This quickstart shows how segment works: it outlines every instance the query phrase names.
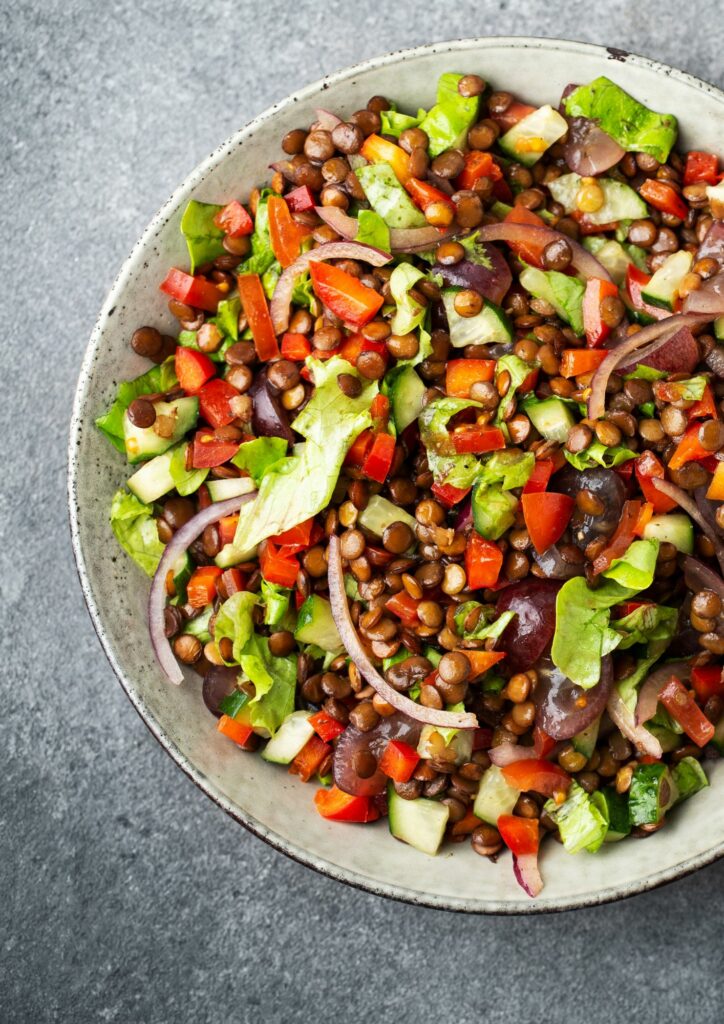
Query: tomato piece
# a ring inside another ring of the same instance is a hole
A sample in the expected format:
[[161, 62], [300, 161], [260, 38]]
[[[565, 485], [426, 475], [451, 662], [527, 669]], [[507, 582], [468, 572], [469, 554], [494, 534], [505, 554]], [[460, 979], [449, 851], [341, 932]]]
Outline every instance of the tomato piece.
[[476, 679], [485, 673], [496, 664], [505, 658], [506, 654], [502, 651], [493, 651], [463, 650], [462, 653], [466, 656], [471, 668], [470, 680]]
[[399, 181], [404, 185], [411, 176], [409, 155], [399, 146], [385, 139], [379, 135], [373, 133], [366, 138], [360, 150], [361, 155], [371, 163], [385, 162], [390, 165]]
[[374, 439], [374, 433], [371, 429], [367, 429], [358, 436], [351, 446], [344, 461], [344, 465], [361, 469], [372, 446]]
[[501, 430], [496, 427], [465, 425], [455, 429], [451, 435], [452, 444], [457, 454], [473, 453], [478, 454], [504, 449], [506, 445], [505, 438]]
[[[509, 248], [526, 262], [540, 268], [543, 264], [543, 251], [548, 243], [532, 241], [509, 241]], [[537, 214], [523, 206], [513, 206], [504, 219], [503, 223], [509, 223], [545, 227], [545, 223]]]
[[708, 499], [720, 502], [724, 502], [724, 462], [718, 462], [713, 477], [706, 494]]
[[610, 334], [611, 329], [603, 320], [601, 314], [601, 304], [604, 298], [618, 296], [618, 287], [612, 282], [597, 278], [590, 278], [587, 282], [582, 306], [584, 330], [589, 348], [596, 348], [602, 344]]
[[254, 224], [250, 215], [240, 202], [233, 200], [224, 207], [214, 218], [214, 224], [228, 236], [234, 238], [250, 235], [254, 229]]
[[525, 523], [532, 543], [539, 554], [544, 552], [560, 538], [567, 526], [573, 511], [574, 500], [567, 495], [544, 491], [523, 494], [521, 500]]
[[390, 740], [379, 762], [379, 769], [395, 782], [402, 783], [409, 781], [420, 760], [416, 749], [399, 740]]
[[210, 378], [214, 377], [217, 368], [211, 359], [205, 354], [180, 345], [176, 350], [174, 358], [175, 372], [181, 388], [188, 394], [196, 394]]
[[642, 504], [641, 500], [627, 500], [623, 506], [618, 526], [606, 546], [593, 562], [593, 571], [596, 576], [610, 567], [614, 559], [621, 557], [625, 552], [634, 538], [634, 531], [640, 517]]
[[668, 463], [669, 468], [673, 470], [679, 469], [690, 461], [699, 461], [711, 457], [711, 453], [701, 446], [698, 436], [700, 427], [699, 423], [694, 423], [687, 430], [680, 441]]
[[288, 770], [290, 774], [298, 775], [302, 782], [307, 782], [315, 774], [326, 757], [332, 751], [332, 747], [315, 734], [308, 741], [296, 757], [292, 760]]
[[653, 507], [655, 513], [666, 513], [676, 507], [676, 502], [659, 491], [651, 481], [655, 479], [665, 479], [665, 470], [662, 464], [653, 452], [647, 451], [634, 461], [636, 479], [646, 499]]
[[222, 715], [218, 722], [217, 727], [218, 731], [240, 746], [246, 744], [253, 731], [251, 727], [243, 724], [239, 722], [227, 715]]
[[647, 178], [639, 189], [639, 194], [651, 205], [662, 212], [672, 215], [682, 220], [686, 219], [688, 212], [688, 207], [679, 193], [669, 182], [651, 178]]
[[470, 492], [471, 488], [459, 488], [449, 484], [441, 483], [434, 483], [431, 489], [437, 500], [441, 502], [446, 508], [450, 509], [464, 499]]
[[345, 730], [345, 726], [329, 715], [325, 711], [321, 710], [309, 718], [309, 722], [317, 734], [326, 744], [339, 735]]
[[721, 665], [703, 665], [693, 667], [691, 673], [691, 682], [698, 700], [704, 704], [711, 696], [724, 696], [724, 679]]
[[305, 335], [287, 332], [282, 336], [281, 351], [282, 358], [290, 360], [303, 362], [311, 353], [311, 344]]
[[285, 552], [291, 554], [295, 554], [308, 549], [312, 543], [312, 538], [315, 524], [314, 517], [311, 517], [296, 526], [292, 527], [280, 534], [270, 538], [274, 544], [285, 548]]
[[544, 759], [532, 758], [517, 761], [502, 768], [503, 775], [508, 783], [524, 792], [533, 791], [552, 798], [557, 793], [566, 793], [572, 781], [569, 775], [559, 765]]
[[405, 183], [405, 187], [415, 204], [424, 212], [431, 205], [437, 203], [441, 203], [449, 207], [454, 210], [454, 204], [450, 196], [428, 183], [414, 177], [410, 177]]
[[711, 386], [707, 384], [701, 399], [695, 402], [687, 411], [687, 417], [690, 422], [699, 419], [719, 419], [719, 410], [717, 406]]
[[293, 219], [288, 204], [282, 196], [271, 195], [267, 201], [270, 240], [272, 249], [281, 266], [285, 268], [292, 264], [300, 255], [302, 241], [310, 233]]
[[193, 276], [176, 268], [171, 268], [159, 289], [172, 298], [201, 310], [214, 313], [217, 311], [219, 301], [224, 297], [223, 293], [212, 283], [208, 281], [201, 275]]
[[523, 494], [540, 493], [546, 491], [550, 479], [554, 469], [554, 465], [552, 459], [542, 459], [536, 461], [531, 475], [523, 488]]
[[228, 461], [238, 452], [239, 442], [235, 441], [219, 440], [214, 431], [203, 428], [196, 432], [192, 444], [192, 468], [196, 469], [203, 468], [214, 468]]
[[609, 353], [605, 349], [585, 348], [563, 350], [560, 366], [560, 375], [565, 378], [578, 377], [595, 372]]
[[240, 395], [239, 391], [223, 379], [215, 378], [203, 385], [199, 392], [199, 408], [201, 416], [214, 428], [225, 427], [236, 418], [231, 406], [231, 400]]
[[296, 188], [285, 194], [284, 198], [289, 208], [293, 212], [304, 212], [302, 211], [313, 209], [316, 205], [314, 196], [308, 186], [303, 185]]
[[494, 586], [497, 582], [503, 562], [503, 553], [495, 542], [484, 539], [477, 532], [473, 531], [468, 540], [465, 555], [465, 563], [468, 588], [472, 590], [488, 588]]
[[712, 185], [716, 185], [719, 179], [718, 170], [718, 159], [716, 155], [700, 151], [691, 151], [687, 153], [683, 182], [684, 186], [702, 182]]
[[386, 600], [385, 607], [399, 618], [407, 626], [418, 626], [420, 621], [417, 614], [417, 609], [420, 602], [411, 597], [404, 589]]
[[392, 464], [395, 450], [395, 438], [388, 434], [377, 434], [367, 455], [362, 466], [362, 471], [365, 476], [379, 483], [384, 483]]
[[362, 823], [373, 822], [379, 818], [379, 811], [369, 796], [353, 796], [340, 790], [335, 785], [329, 789], [319, 789], [315, 795], [314, 801], [320, 815], [327, 820], [339, 821], [353, 823]]
[[456, 184], [458, 190], [468, 190], [473, 189], [475, 184], [480, 178], [485, 177], [494, 182], [503, 179], [503, 172], [490, 153], [486, 151], [472, 150], [465, 155], [465, 167], [458, 177]]
[[539, 819], [531, 819], [510, 815], [500, 815], [497, 822], [497, 827], [503, 840], [514, 855], [518, 856], [536, 853], [539, 845]]
[[483, 359], [452, 359], [447, 362], [446, 369], [446, 391], [449, 396], [464, 398], [469, 398], [472, 385], [477, 382], [489, 382], [493, 380], [496, 366], [495, 360]]
[[187, 584], [187, 601], [194, 608], [203, 608], [214, 600], [216, 593], [216, 585], [222, 573], [221, 569], [214, 565], [197, 567], [192, 574]]
[[652, 519], [654, 512], [654, 507], [652, 503], [647, 501], [642, 506], [638, 518], [634, 527], [634, 535], [640, 538], [644, 536], [645, 528]]
[[316, 295], [332, 312], [346, 323], [359, 327], [363, 326], [375, 316], [384, 302], [383, 295], [360, 283], [359, 279], [338, 267], [319, 260], [310, 262], [310, 273]]
[[533, 735], [534, 743], [533, 747], [536, 757], [541, 758], [545, 758], [554, 749], [557, 741], [548, 735], [540, 726], [536, 724], [533, 730]]
[[280, 353], [260, 277], [256, 274], [242, 274], [237, 276], [237, 284], [242, 306], [250, 328], [258, 358], [263, 362], [278, 357]]
[[269, 582], [291, 589], [295, 585], [299, 569], [298, 560], [292, 554], [282, 553], [272, 540], [266, 540], [260, 545], [259, 566], [263, 578]]
[[696, 703], [693, 696], [682, 684], [677, 678], [673, 677], [665, 685], [659, 694], [659, 700], [674, 719], [679, 723], [686, 734], [697, 746], [704, 747], [712, 738], [716, 728], [703, 713]]

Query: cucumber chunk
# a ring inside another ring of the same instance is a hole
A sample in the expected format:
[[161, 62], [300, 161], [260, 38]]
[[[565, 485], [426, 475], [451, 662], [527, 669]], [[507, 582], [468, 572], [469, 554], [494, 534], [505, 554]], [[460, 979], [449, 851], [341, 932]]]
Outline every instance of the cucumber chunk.
[[571, 742], [575, 750], [579, 753], [583, 754], [587, 759], [591, 758], [596, 746], [600, 725], [600, 718], [596, 718], [588, 727], [572, 737]]
[[508, 783], [502, 773], [502, 769], [495, 765], [491, 765], [484, 774], [474, 802], [473, 813], [487, 823], [496, 825], [500, 815], [511, 814], [520, 794], [520, 790]]
[[535, 164], [552, 144], [565, 135], [568, 130], [568, 124], [561, 114], [549, 105], [544, 105], [523, 118], [499, 139], [500, 148], [513, 159], [522, 164], [529, 167]]
[[525, 404], [525, 411], [534, 426], [545, 439], [555, 441], [562, 444], [566, 442], [569, 431], [575, 424], [576, 420], [570, 407], [558, 398], [554, 396], [540, 401], [532, 401]]
[[699, 761], [690, 756], [686, 756], [672, 768], [672, 775], [677, 791], [677, 803], [682, 802], [709, 785], [709, 781]]
[[671, 773], [665, 764], [657, 763], [653, 764], [638, 765], [634, 770], [629, 791], [629, 820], [632, 826], [659, 823], [667, 811], [677, 799], [678, 791]]
[[269, 741], [261, 753], [262, 758], [270, 762], [281, 764], [289, 764], [300, 752], [314, 734], [314, 729], [309, 721], [311, 714], [306, 711], [296, 711], [286, 718], [275, 734]]
[[374, 494], [369, 500], [365, 509], [359, 513], [357, 521], [358, 525], [381, 539], [386, 528], [395, 522], [402, 522], [409, 526], [414, 532], [417, 523], [413, 516], [387, 499]]
[[509, 320], [501, 308], [486, 300], [482, 310], [475, 317], [461, 317], [454, 308], [455, 295], [462, 289], [456, 288], [446, 288], [441, 292], [447, 318], [451, 344], [455, 348], [462, 348], [474, 344], [509, 344], [513, 339], [513, 331]]
[[172, 454], [170, 450], [145, 463], [128, 479], [127, 484], [130, 490], [145, 504], [152, 504], [176, 486], [170, 470]]
[[397, 374], [390, 388], [390, 399], [392, 415], [398, 432], [402, 432], [417, 419], [423, 407], [423, 400], [425, 392], [425, 385], [412, 366], [407, 366]]
[[673, 513], [654, 516], [644, 528], [643, 535], [645, 539], [655, 539], [662, 543], [667, 542], [672, 544], [681, 552], [685, 554], [692, 554], [694, 550], [694, 531], [692, 522], [686, 514], [680, 513]]
[[330, 653], [339, 654], [344, 650], [344, 645], [340, 637], [332, 615], [329, 602], [318, 595], [311, 595], [300, 607], [294, 636], [298, 642], [313, 644]]
[[132, 464], [149, 459], [163, 453], [181, 440], [187, 432], [195, 426], [198, 416], [198, 397], [184, 397], [171, 402], [158, 401], [154, 403], [157, 416], [165, 416], [174, 420], [174, 428], [170, 437], [162, 437], [155, 431], [154, 426], [143, 428], [136, 427], [131, 421], [126, 410], [123, 420], [124, 439], [128, 461]]
[[[645, 202], [628, 184], [609, 178], [598, 178], [597, 182], [603, 192], [604, 202], [598, 211], [586, 213], [586, 220], [593, 225], [604, 225], [623, 220], [633, 220], [647, 217], [648, 210]], [[582, 177], [572, 172], [562, 176], [548, 183], [548, 188], [555, 201], [562, 205], [566, 213], [573, 213], [577, 208], [577, 197], [582, 184]]]
[[390, 832], [396, 838], [410, 845], [421, 852], [433, 856], [437, 853], [443, 838], [449, 815], [449, 808], [444, 804], [434, 800], [423, 798], [405, 800], [395, 792], [394, 787], [390, 785], [388, 789], [388, 819]]
[[206, 484], [211, 498], [213, 502], [218, 502], [249, 493], [255, 490], [255, 484], [251, 477], [239, 477], [230, 479], [215, 479], [207, 480]]
[[673, 311], [682, 281], [685, 276], [689, 272], [693, 262], [693, 255], [689, 252], [682, 250], [670, 255], [643, 288], [641, 293], [643, 301], [658, 307]]

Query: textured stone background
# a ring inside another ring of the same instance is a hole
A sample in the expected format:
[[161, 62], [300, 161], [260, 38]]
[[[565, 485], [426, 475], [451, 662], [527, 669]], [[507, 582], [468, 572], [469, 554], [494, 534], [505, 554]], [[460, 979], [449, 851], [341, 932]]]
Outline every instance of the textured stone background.
[[283, 858], [240, 829], [189, 783], [152, 740], [111, 675], [84, 608], [69, 547], [64, 491], [66, 434], [74, 383], [95, 315], [125, 255], [159, 205], [200, 159], [255, 113], [323, 73], [380, 52], [435, 40], [489, 32], [580, 38], [649, 54], [723, 85], [719, 4], [709, 0], [682, 14], [680, 3], [562, 4], [541, 0], [416, 3], [277, 3], [102, 0], [5, 0], [0, 5], [0, 193], [3, 367], [0, 583], [3, 610], [0, 771], [0, 1021], [14, 1022], [74, 1021], [154, 1022], [366, 1020], [399, 1024], [429, 1020], [538, 1021], [721, 1022], [724, 863], [629, 903], [529, 920], [468, 918], [390, 903], [335, 884]]

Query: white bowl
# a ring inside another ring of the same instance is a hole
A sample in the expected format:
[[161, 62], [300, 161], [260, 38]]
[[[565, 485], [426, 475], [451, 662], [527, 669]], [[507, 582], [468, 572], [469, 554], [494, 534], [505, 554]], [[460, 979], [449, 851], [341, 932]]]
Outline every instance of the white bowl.
[[169, 330], [173, 324], [158, 285], [170, 265], [186, 266], [187, 256], [179, 228], [180, 215], [190, 197], [215, 202], [247, 194], [254, 185], [267, 179], [269, 162], [280, 153], [279, 142], [286, 131], [311, 122], [317, 105], [348, 116], [375, 93], [395, 98], [402, 110], [431, 105], [440, 72], [474, 73], [531, 101], [557, 103], [564, 85], [608, 75], [643, 102], [680, 118], [683, 145], [722, 152], [723, 93], [684, 73], [643, 58], [580, 43], [522, 38], [491, 38], [443, 43], [384, 56], [331, 75], [273, 106], [222, 145], [191, 174], [156, 215], [126, 261], [104, 305], [84, 359], [74, 405], [69, 454], [69, 497], [73, 543], [83, 592], [102, 645], [129, 698], [156, 738], [197, 785], [238, 821], [279, 850], [332, 877], [382, 895], [436, 907], [473, 912], [518, 913], [567, 909], [626, 897], [688, 873], [724, 854], [724, 763], [713, 766], [711, 787], [673, 814], [665, 829], [645, 841], [614, 844], [596, 855], [569, 855], [556, 843], [547, 843], [540, 859], [546, 887], [538, 900], [530, 900], [514, 881], [509, 857], [495, 864], [477, 856], [468, 844], [447, 847], [434, 859], [392, 839], [385, 822], [363, 827], [326, 823], [313, 809], [314, 790], [256, 756], [242, 754], [219, 734], [201, 699], [197, 677], [190, 675], [179, 689], [166, 683], [152, 655], [146, 624], [147, 579], [118, 548], [107, 521], [111, 496], [128, 475], [124, 460], [94, 428], [94, 419], [112, 402], [118, 382], [143, 372], [149, 364], [134, 355], [127, 341], [136, 327], [147, 322]]

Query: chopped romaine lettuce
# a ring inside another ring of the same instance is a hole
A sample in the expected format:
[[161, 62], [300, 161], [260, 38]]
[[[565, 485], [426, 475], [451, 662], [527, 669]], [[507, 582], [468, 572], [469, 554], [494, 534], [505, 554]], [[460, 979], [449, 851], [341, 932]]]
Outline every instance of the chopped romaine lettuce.
[[458, 83], [463, 76], [455, 73], [443, 73], [438, 82], [437, 101], [418, 126], [428, 135], [430, 156], [434, 158], [446, 150], [460, 147], [465, 144], [468, 132], [477, 119], [479, 104], [479, 97], [463, 97], [458, 90]]
[[252, 612], [259, 599], [258, 595], [250, 591], [241, 591], [234, 594], [222, 603], [218, 611], [215, 624], [215, 638], [217, 645], [224, 637], [232, 641], [233, 661], [239, 663], [242, 654], [254, 630]]
[[384, 220], [388, 227], [402, 229], [425, 226], [427, 222], [421, 211], [414, 205], [389, 164], [385, 161], [360, 167], [355, 171], [367, 198], [374, 211]]
[[401, 263], [393, 270], [389, 281], [391, 293], [397, 305], [396, 311], [390, 326], [393, 334], [402, 335], [410, 333], [422, 324], [426, 313], [426, 307], [412, 297], [409, 292], [420, 280], [426, 277], [423, 271], [409, 263]]
[[234, 465], [243, 470], [247, 471], [254, 481], [258, 485], [267, 471], [286, 456], [287, 442], [284, 438], [263, 436], [241, 444], [236, 454], [231, 460]]
[[[517, 613], [513, 611], [507, 611], [495, 618], [494, 608], [490, 606], [485, 606], [476, 601], [467, 601], [457, 607], [454, 618], [458, 634], [465, 639], [498, 639]], [[465, 630], [464, 625], [467, 618], [473, 610], [478, 608], [483, 609], [474, 628], [470, 630]]]
[[232, 297], [221, 301], [219, 303], [215, 322], [224, 335], [231, 338], [235, 341], [238, 340], [238, 324], [241, 307], [240, 299], [237, 294]]
[[455, 450], [447, 426], [450, 419], [457, 414], [469, 408], [481, 408], [480, 403], [473, 400], [450, 397], [444, 397], [428, 403], [421, 412], [419, 417], [420, 435], [423, 443], [428, 450], [443, 455], [455, 455]]
[[535, 467], [535, 456], [533, 452], [524, 452], [512, 450], [505, 450], [493, 453], [481, 464], [478, 476], [481, 484], [488, 486], [499, 483], [505, 491], [525, 486]]
[[605, 468], [612, 468], [638, 456], [638, 453], [623, 446], [607, 447], [596, 439], [588, 448], [580, 452], [572, 453], [564, 448], [564, 455], [568, 462], [580, 471], [597, 466], [601, 466]]
[[279, 626], [287, 616], [290, 610], [290, 602], [291, 590], [262, 579], [261, 586], [261, 602], [264, 606], [264, 621], [267, 626]]
[[214, 224], [214, 218], [224, 208], [219, 205], [205, 203], [194, 200], [190, 200], [183, 214], [180, 226], [188, 247], [190, 262], [190, 273], [194, 274], [199, 266], [212, 261], [225, 252], [223, 245], [224, 232]]
[[510, 492], [503, 489], [500, 485], [486, 486], [476, 484], [473, 490], [472, 501], [472, 508], [476, 532], [488, 540], [498, 540], [514, 523], [518, 500]]
[[544, 271], [528, 266], [520, 274], [520, 282], [526, 290], [536, 297], [548, 302], [554, 309], [560, 318], [569, 323], [577, 335], [584, 335], [582, 308], [585, 285], [580, 279], [555, 271]]
[[183, 443], [172, 449], [169, 467], [169, 471], [179, 495], [186, 496], [195, 492], [205, 480], [209, 473], [209, 469], [186, 469], [186, 462], [188, 443]]
[[142, 570], [150, 576], [154, 574], [164, 550], [164, 544], [159, 540], [156, 522], [153, 516], [153, 507], [140, 502], [136, 496], [119, 489], [113, 497], [110, 515], [111, 527], [120, 545]]
[[358, 217], [358, 229], [355, 241], [373, 246], [388, 252], [391, 250], [390, 229], [381, 216], [373, 210], [360, 210]]
[[239, 274], [254, 273], [262, 276], [277, 262], [270, 241], [268, 210], [268, 197], [274, 193], [269, 189], [263, 189], [260, 195], [254, 220], [254, 230], [250, 238], [251, 252], [247, 259], [243, 261], [238, 269]]
[[497, 361], [496, 368], [496, 378], [502, 371], [507, 371], [510, 377], [510, 384], [506, 393], [499, 403], [496, 415], [496, 423], [504, 422], [510, 409], [511, 404], [515, 401], [515, 397], [517, 390], [531, 374], [533, 367], [515, 354], [509, 354], [500, 357]]
[[401, 113], [393, 109], [389, 109], [381, 112], [381, 133], [399, 138], [403, 131], [419, 126], [426, 115], [426, 111], [420, 108], [416, 117], [414, 116]]
[[172, 389], [178, 383], [175, 372], [173, 358], [169, 358], [163, 364], [154, 366], [149, 370], [133, 380], [123, 382], [119, 385], [116, 399], [108, 411], [96, 420], [96, 425], [119, 451], [125, 452], [123, 421], [125, 412], [133, 400], [140, 395], [163, 393]]
[[577, 853], [584, 849], [592, 853], [597, 851], [603, 843], [608, 827], [607, 820], [588, 794], [577, 782], [572, 781], [566, 800], [560, 805], [553, 799], [549, 799], [543, 808], [557, 825], [564, 848], [570, 853]]
[[618, 584], [622, 587], [637, 592], [646, 589], [652, 585], [659, 546], [658, 540], [638, 540], [631, 543], [622, 557], [613, 560], [609, 568], [602, 573], [603, 577]]

